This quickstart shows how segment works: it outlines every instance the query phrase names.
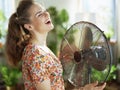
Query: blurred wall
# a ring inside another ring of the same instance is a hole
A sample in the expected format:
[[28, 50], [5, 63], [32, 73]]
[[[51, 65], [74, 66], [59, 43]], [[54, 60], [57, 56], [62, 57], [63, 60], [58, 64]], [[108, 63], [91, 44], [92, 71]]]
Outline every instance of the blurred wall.
[[117, 19], [117, 44], [118, 48], [117, 46], [118, 53], [119, 54], [117, 54], [119, 58], [120, 56], [120, 7], [119, 3], [120, 5], [120, 0], [116, 0], [116, 7], [117, 11], [116, 15]]
[[[78, 11], [79, 13], [78, 7], [81, 7], [77, 4], [80, 3], [81, 0], [36, 0], [36, 1], [41, 3], [45, 5], [46, 9], [47, 8], [51, 6], [53, 6], [57, 7], [58, 10], [60, 10], [64, 8], [65, 9], [68, 11], [70, 18], [69, 20], [70, 24], [76, 23], [75, 22], [75, 18], [76, 20], [75, 15]], [[117, 34], [117, 57], [120, 57], [120, 4], [119, 6], [120, 0], [116, 0], [116, 22], [117, 26], [116, 24], [117, 28], [116, 27], [117, 31], [116, 30]], [[16, 4], [17, 7], [18, 3], [20, 0], [15, 0]]]
[[[69, 12], [70, 20], [69, 22], [72, 24], [75, 23], [76, 19], [75, 16], [78, 11], [79, 13], [78, 7], [79, 7], [81, 6], [77, 6], [79, 5], [77, 4], [81, 2], [82, 4], [81, 0], [40, 0], [42, 1], [38, 0], [36, 1], [44, 3], [46, 8], [50, 6], [55, 6], [58, 8], [56, 9], [60, 9], [59, 10], [64, 8]], [[120, 5], [120, 0], [116, 0], [116, 20], [117, 18], [116, 22], [117, 26], [116, 24], [117, 28], [115, 29], [117, 29], [116, 33], [117, 31], [117, 45], [115, 45], [117, 49], [115, 52], [115, 55], [117, 51], [117, 55], [114, 56], [119, 57], [120, 57], [120, 7], [119, 3]], [[80, 5], [82, 5], [81, 3]]]

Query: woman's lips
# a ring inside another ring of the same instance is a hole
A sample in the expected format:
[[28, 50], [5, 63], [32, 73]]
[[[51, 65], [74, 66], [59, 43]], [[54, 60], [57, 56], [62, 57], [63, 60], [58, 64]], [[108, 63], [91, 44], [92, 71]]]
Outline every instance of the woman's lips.
[[50, 24], [51, 22], [51, 20], [49, 19], [47, 20], [46, 20], [45, 24]]

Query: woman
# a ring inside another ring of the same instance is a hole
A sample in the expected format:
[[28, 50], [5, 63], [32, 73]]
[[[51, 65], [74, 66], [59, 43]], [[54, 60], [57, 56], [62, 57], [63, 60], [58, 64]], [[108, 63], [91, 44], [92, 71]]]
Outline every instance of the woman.
[[[61, 63], [57, 58], [47, 46], [46, 43], [46, 39], [49, 31], [51, 31], [54, 27], [51, 21], [49, 13], [47, 12], [43, 6], [31, 0], [24, 0], [20, 1], [19, 5], [15, 13], [12, 14], [9, 20], [8, 31], [6, 43], [6, 51], [9, 61], [14, 65], [18, 65], [21, 60], [22, 62], [22, 70], [25, 88], [25, 90], [64, 90], [64, 82], [62, 76], [62, 67]], [[97, 87], [97, 83], [93, 83], [80, 88], [81, 89], [74, 89], [77, 90], [102, 90], [105, 86], [105, 84], [102, 85]]]

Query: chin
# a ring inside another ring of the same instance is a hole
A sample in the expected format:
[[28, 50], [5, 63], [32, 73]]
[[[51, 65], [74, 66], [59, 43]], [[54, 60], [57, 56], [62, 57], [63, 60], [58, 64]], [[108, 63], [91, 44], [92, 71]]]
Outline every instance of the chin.
[[54, 29], [54, 25], [52, 25], [52, 31]]
[[50, 30], [53, 30], [54, 29], [54, 25], [52, 24], [50, 28]]

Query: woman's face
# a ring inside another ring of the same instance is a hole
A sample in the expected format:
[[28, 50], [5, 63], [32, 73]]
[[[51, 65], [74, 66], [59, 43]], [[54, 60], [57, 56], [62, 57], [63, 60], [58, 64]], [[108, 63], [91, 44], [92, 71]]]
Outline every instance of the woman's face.
[[33, 4], [35, 5], [32, 5], [29, 12], [31, 14], [30, 18], [31, 22], [30, 24], [32, 25], [33, 32], [34, 30], [41, 33], [48, 32], [54, 28], [54, 27], [51, 21], [50, 15], [42, 5], [38, 4]]

